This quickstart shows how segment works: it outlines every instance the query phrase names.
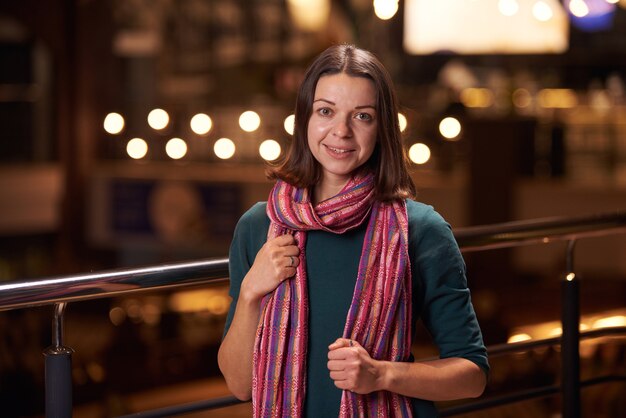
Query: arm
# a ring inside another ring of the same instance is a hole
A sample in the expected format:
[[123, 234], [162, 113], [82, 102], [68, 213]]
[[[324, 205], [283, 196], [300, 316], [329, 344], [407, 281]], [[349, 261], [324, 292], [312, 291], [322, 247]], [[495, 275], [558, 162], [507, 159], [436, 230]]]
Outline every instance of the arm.
[[422, 314], [422, 318], [440, 352], [440, 360], [413, 363], [383, 362], [371, 359], [366, 350], [355, 342], [351, 348], [348, 340], [339, 339], [329, 347], [329, 368], [336, 385], [342, 389], [346, 387], [358, 393], [368, 393], [375, 390], [388, 390], [409, 396], [432, 401], [447, 400], [479, 396], [484, 390], [488, 366], [485, 347], [471, 302], [465, 274], [465, 265], [449, 225], [433, 210], [414, 206], [409, 212], [410, 255], [412, 260], [413, 288], [413, 305]]
[[486, 376], [482, 369], [474, 363], [466, 359], [457, 357], [440, 359], [426, 362], [400, 362], [378, 361], [371, 358], [365, 349], [355, 342], [350, 347], [348, 339], [339, 338], [330, 347], [328, 367], [330, 371], [330, 375], [338, 388], [362, 394], [366, 394], [375, 391], [384, 390], [411, 397], [434, 401], [440, 401], [476, 397], [481, 396], [486, 384]]
[[252, 370], [252, 359], [255, 336], [259, 315], [260, 301], [250, 296], [244, 296], [243, 290], [236, 302], [237, 306], [230, 327], [220, 346], [218, 353], [218, 364], [230, 391], [240, 400], [249, 400], [251, 396]]
[[[268, 241], [262, 246], [249, 270], [245, 275], [241, 284], [232, 321], [219, 349], [218, 354], [218, 364], [229, 388], [236, 397], [242, 400], [250, 400], [252, 387], [252, 359], [255, 339], [260, 313], [261, 301], [264, 295], [272, 291], [283, 281], [293, 276], [299, 262], [297, 258], [299, 250], [292, 235], [286, 234]], [[293, 255], [293, 266], [291, 259]]]

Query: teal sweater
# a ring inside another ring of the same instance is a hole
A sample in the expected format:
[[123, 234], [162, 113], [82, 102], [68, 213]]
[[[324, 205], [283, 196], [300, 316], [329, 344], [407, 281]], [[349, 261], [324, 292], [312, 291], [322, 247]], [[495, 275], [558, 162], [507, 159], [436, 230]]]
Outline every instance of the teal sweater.
[[[413, 283], [413, 336], [417, 319], [421, 319], [431, 335], [434, 343], [438, 348], [441, 358], [462, 357], [474, 362], [487, 372], [489, 367], [480, 329], [471, 302], [465, 274], [465, 265], [449, 225], [432, 207], [407, 199], [409, 227], [409, 250]], [[328, 345], [341, 336], [354, 291], [359, 261], [367, 222], [359, 227], [343, 234], [335, 234], [323, 231], [308, 231], [306, 249], [309, 306], [309, 336], [305, 409], [307, 417], [337, 417], [342, 393], [330, 379], [327, 364]], [[256, 204], [243, 215], [237, 225], [230, 250], [230, 295], [233, 299], [226, 322], [226, 332], [231, 323], [242, 280], [250, 268], [258, 251], [266, 241], [270, 221], [266, 214], [266, 202]], [[416, 416], [421, 418], [436, 417], [437, 413], [432, 402], [414, 399], [413, 403]]]

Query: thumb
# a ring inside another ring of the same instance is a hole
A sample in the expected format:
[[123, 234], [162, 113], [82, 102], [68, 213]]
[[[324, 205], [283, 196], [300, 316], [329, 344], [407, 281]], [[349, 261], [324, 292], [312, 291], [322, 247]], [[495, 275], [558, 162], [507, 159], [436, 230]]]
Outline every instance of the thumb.
[[357, 343], [353, 340], [345, 338], [337, 338], [333, 343], [328, 346], [329, 350], [334, 350], [340, 348], [346, 347], [350, 347], [356, 345]]

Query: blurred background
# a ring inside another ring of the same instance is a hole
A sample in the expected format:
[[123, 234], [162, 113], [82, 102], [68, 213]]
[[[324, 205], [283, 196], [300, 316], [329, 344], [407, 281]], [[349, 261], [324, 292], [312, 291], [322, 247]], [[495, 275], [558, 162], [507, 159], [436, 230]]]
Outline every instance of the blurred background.
[[[385, 64], [394, 78], [401, 105], [400, 122], [420, 200], [434, 206], [454, 228], [544, 217], [583, 215], [626, 210], [626, 0], [37, 0], [0, 2], [0, 282], [227, 255], [233, 229], [240, 215], [256, 201], [265, 200], [271, 185], [264, 177], [264, 163], [278, 158], [290, 144], [295, 94], [305, 68], [318, 53], [334, 43], [348, 42], [373, 51]], [[66, 344], [74, 348], [73, 363], [75, 417], [105, 417], [227, 394], [215, 362], [229, 300], [226, 287], [215, 287], [73, 303], [66, 314]], [[564, 271], [565, 243], [466, 255], [474, 303], [487, 344], [559, 335], [559, 282]], [[0, 312], [0, 403], [3, 417], [31, 417], [43, 414], [43, 349], [50, 344], [50, 307]], [[576, 269], [582, 276], [582, 326], [626, 325], [626, 236], [615, 235], [583, 240], [576, 247]], [[541, 349], [494, 361], [488, 395], [556, 381], [558, 349]], [[624, 372], [626, 357], [623, 340], [597, 339], [581, 345], [583, 376], [607, 369]], [[623, 383], [584, 389], [583, 403], [589, 417], [626, 417]], [[499, 407], [479, 416], [558, 417], [557, 397]], [[435, 354], [425, 331], [421, 330], [414, 350], [418, 358]], [[223, 410], [224, 416], [248, 416], [249, 405]], [[198, 416], [221, 416], [215, 411]]]

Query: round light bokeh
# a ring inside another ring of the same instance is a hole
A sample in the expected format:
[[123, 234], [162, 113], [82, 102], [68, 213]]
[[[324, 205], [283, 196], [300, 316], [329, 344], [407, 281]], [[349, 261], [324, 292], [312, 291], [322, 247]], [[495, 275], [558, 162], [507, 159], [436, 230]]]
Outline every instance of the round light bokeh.
[[440, 132], [443, 137], [449, 140], [457, 140], [461, 132], [461, 125], [458, 119], [451, 117], [446, 117], [440, 122], [439, 127]]
[[515, 107], [521, 108], [525, 108], [531, 105], [533, 99], [531, 93], [527, 90], [522, 88], [518, 88], [513, 92], [512, 96], [512, 100]]
[[123, 116], [119, 113], [111, 112], [105, 118], [103, 124], [104, 130], [110, 134], [119, 134], [124, 129], [125, 123]]
[[140, 159], [146, 156], [148, 149], [148, 145], [146, 141], [141, 138], [134, 138], [128, 141], [126, 149], [127, 153], [131, 158], [136, 159]]
[[424, 164], [430, 160], [431, 152], [428, 146], [422, 143], [414, 143], [409, 149], [409, 159], [414, 163], [419, 165]]
[[402, 131], [403, 133], [406, 129], [408, 125], [407, 119], [404, 114], [400, 113], [398, 113], [398, 120], [401, 133]]
[[261, 143], [259, 149], [259, 153], [264, 160], [269, 161], [273, 161], [277, 159], [280, 155], [281, 151], [281, 147], [279, 143], [272, 139], [267, 139]]
[[188, 149], [186, 143], [183, 139], [179, 138], [172, 138], [167, 142], [166, 147], [166, 152], [169, 157], [173, 159], [179, 159], [183, 158], [186, 154]]
[[227, 138], [220, 138], [215, 142], [214, 147], [214, 152], [217, 157], [221, 159], [229, 159], [235, 154], [236, 148], [235, 144], [231, 139]]
[[534, 17], [538, 20], [542, 22], [546, 22], [550, 20], [554, 15], [554, 13], [550, 6], [544, 1], [538, 1], [533, 5], [532, 12]]
[[211, 130], [212, 126], [212, 120], [207, 114], [201, 113], [197, 113], [199, 114], [194, 115], [190, 121], [190, 126], [193, 132], [199, 135], [205, 135]]
[[572, 14], [577, 17], [584, 17], [588, 15], [590, 11], [589, 8], [585, 2], [586, 1], [580, 0], [571, 0], [569, 4], [569, 9]]
[[165, 128], [169, 123], [169, 115], [165, 110], [157, 108], [152, 110], [148, 115], [148, 118], [147, 118], [149, 126], [156, 130], [161, 130]]
[[256, 112], [252, 111], [245, 111], [240, 115], [239, 122], [241, 129], [247, 132], [252, 132], [256, 131], [259, 127], [261, 123], [260, 116]]
[[382, 20], [386, 20], [391, 19], [395, 15], [398, 10], [399, 6], [398, 4], [398, 0], [374, 0], [373, 3], [375, 13], [378, 18]]
[[294, 133], [295, 125], [295, 116], [296, 115], [292, 114], [285, 118], [283, 126], [284, 126], [285, 131], [291, 135], [295, 134]]

